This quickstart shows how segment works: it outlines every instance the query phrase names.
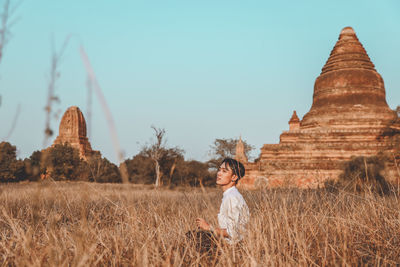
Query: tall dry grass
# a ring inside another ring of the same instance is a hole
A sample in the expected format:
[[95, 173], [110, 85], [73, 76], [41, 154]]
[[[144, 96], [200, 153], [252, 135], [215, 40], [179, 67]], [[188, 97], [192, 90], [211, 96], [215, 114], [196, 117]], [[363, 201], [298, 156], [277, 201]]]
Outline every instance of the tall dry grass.
[[0, 264], [22, 266], [76, 266], [99, 265], [122, 266], [162, 266], [199, 265], [240, 266], [347, 265], [391, 265], [400, 264], [400, 212], [399, 200], [396, 196], [356, 195], [345, 193], [332, 193], [322, 190], [307, 191], [295, 190], [255, 191], [243, 192], [252, 215], [248, 236], [238, 248], [224, 246], [219, 250], [217, 259], [199, 254], [184, 238], [186, 232], [195, 227], [195, 218], [200, 216], [208, 219], [215, 225], [222, 194], [218, 189], [206, 189], [206, 193], [198, 189], [180, 189], [173, 191], [128, 185], [91, 184], [87, 183], [32, 183], [32, 184], [0, 185]]

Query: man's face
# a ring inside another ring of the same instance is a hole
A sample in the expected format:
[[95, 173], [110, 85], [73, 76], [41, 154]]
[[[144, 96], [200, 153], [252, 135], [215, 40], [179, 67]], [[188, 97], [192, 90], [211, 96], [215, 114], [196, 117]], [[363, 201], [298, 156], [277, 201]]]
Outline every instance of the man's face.
[[233, 172], [229, 167], [229, 166], [225, 164], [225, 162], [222, 164], [221, 164], [218, 170], [217, 175], [216, 184], [219, 185], [226, 185], [230, 183], [232, 181], [233, 177]]

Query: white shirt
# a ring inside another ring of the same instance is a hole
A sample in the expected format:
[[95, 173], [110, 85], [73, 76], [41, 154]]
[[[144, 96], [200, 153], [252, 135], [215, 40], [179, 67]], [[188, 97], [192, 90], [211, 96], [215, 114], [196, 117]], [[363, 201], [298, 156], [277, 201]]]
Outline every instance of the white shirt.
[[221, 229], [226, 229], [229, 236], [226, 241], [231, 244], [235, 243], [241, 240], [246, 229], [246, 224], [248, 223], [250, 215], [248, 207], [243, 197], [240, 193], [235, 186], [233, 186], [224, 192], [219, 214], [218, 215], [218, 222]]

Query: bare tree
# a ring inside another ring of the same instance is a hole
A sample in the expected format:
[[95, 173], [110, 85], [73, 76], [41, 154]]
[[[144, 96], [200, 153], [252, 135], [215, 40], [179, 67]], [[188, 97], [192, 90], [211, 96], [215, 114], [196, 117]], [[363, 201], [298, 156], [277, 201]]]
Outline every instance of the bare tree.
[[152, 145], [146, 150], [146, 152], [150, 158], [154, 161], [155, 165], [155, 169], [156, 177], [155, 186], [159, 188], [161, 181], [160, 160], [161, 159], [163, 155], [163, 151], [165, 150], [165, 142], [164, 138], [165, 134], [165, 129], [161, 128], [156, 128], [154, 125], [150, 127], [154, 130], [156, 139]]

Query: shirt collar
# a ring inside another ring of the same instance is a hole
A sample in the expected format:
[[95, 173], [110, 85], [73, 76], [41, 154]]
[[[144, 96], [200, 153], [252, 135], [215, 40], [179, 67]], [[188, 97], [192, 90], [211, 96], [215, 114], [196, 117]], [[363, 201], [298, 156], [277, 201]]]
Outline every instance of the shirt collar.
[[228, 195], [229, 193], [235, 191], [236, 189], [237, 191], [236, 186], [233, 186], [224, 191], [223, 196], [224, 197]]

